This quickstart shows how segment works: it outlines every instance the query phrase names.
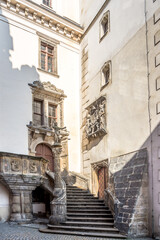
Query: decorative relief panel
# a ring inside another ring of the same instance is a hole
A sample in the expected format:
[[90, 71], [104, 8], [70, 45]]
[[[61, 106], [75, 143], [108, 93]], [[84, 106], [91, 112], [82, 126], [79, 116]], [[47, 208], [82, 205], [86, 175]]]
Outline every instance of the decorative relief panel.
[[87, 138], [91, 138], [92, 137], [94, 138], [101, 135], [105, 135], [106, 133], [106, 109], [105, 111], [106, 105], [106, 101], [105, 97], [102, 96], [87, 108], [86, 126], [85, 126]]
[[17, 172], [21, 171], [20, 170], [20, 161], [18, 160], [13, 159], [15, 160], [11, 160], [11, 170]]
[[35, 161], [31, 161], [29, 165], [29, 169], [30, 173], [37, 173], [38, 170], [37, 165]]

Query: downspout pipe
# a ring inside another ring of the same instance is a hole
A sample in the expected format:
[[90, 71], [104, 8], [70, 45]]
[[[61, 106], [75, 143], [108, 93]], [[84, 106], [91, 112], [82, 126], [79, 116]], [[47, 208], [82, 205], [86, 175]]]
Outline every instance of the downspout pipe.
[[151, 169], [151, 203], [151, 209], [152, 213], [151, 220], [152, 233], [152, 237], [154, 237], [154, 210], [153, 205], [154, 207], [153, 200], [154, 187], [153, 182], [153, 153], [153, 141], [152, 136], [151, 115], [150, 100], [151, 96], [150, 83], [150, 79], [149, 62], [149, 53], [148, 36], [148, 31], [147, 14], [148, 14], [147, 9], [147, 2], [148, 1], [144, 0], [144, 5], [145, 23], [145, 29], [146, 47], [146, 51], [147, 69], [147, 73], [148, 91], [148, 114], [149, 126], [150, 144], [150, 151]]

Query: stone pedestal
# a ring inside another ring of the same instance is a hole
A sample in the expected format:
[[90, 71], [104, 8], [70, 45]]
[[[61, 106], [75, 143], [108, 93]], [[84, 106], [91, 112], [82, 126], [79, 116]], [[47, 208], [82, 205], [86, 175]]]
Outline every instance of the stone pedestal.
[[24, 221], [29, 221], [31, 220], [33, 216], [32, 217], [31, 198], [31, 191], [24, 191], [20, 189], [15, 191], [12, 191], [12, 196], [11, 211], [11, 215], [10, 220], [13, 221], [23, 222]]
[[55, 174], [54, 190], [53, 194], [54, 198], [50, 205], [51, 209], [51, 215], [49, 219], [50, 224], [54, 224], [53, 225], [65, 222], [66, 218], [66, 188], [65, 183], [62, 179], [61, 177], [60, 166], [60, 156], [62, 149], [61, 145], [55, 145], [53, 150], [55, 153], [55, 166], [54, 164]]

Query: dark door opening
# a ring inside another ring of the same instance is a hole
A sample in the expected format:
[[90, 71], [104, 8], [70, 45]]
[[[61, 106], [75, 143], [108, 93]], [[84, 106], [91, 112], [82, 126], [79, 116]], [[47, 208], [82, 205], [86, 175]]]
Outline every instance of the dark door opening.
[[37, 187], [32, 193], [32, 201], [33, 215], [36, 217], [49, 217], [51, 215], [50, 204], [51, 200], [52, 200], [49, 193], [42, 188], [41, 187]]

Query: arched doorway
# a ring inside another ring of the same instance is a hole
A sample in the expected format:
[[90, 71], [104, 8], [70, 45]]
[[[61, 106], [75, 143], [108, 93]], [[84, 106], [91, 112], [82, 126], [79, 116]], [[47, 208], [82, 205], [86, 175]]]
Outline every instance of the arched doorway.
[[37, 144], [36, 151], [36, 156], [40, 156], [48, 160], [49, 162], [49, 169], [52, 171], [54, 171], [54, 159], [52, 151], [50, 148], [50, 147], [43, 143], [42, 143], [38, 145]]

